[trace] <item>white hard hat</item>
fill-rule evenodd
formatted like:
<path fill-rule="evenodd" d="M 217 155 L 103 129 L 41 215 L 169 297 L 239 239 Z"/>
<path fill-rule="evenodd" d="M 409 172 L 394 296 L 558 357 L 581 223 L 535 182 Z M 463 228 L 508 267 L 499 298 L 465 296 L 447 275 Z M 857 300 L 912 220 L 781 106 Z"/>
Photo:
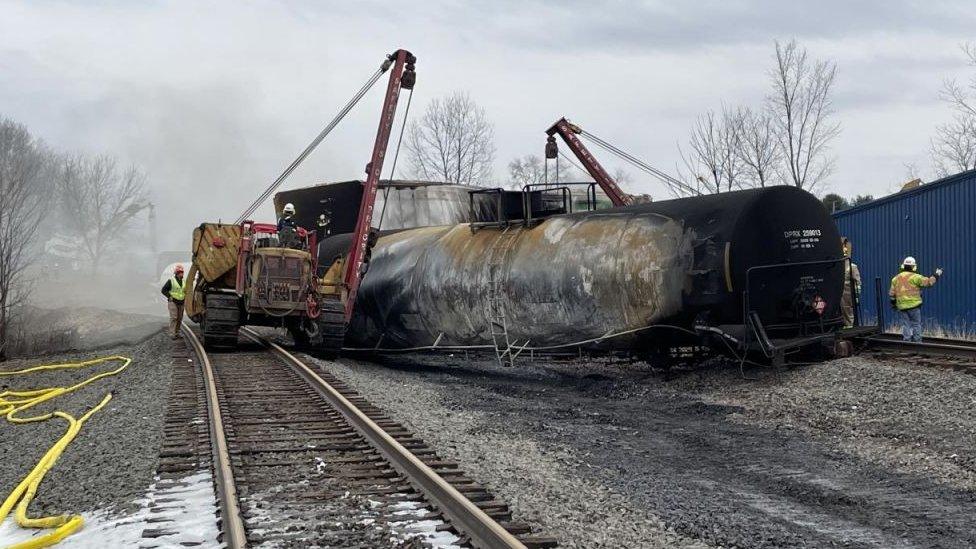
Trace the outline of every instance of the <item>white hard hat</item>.
<path fill-rule="evenodd" d="M 914 257 L 910 256 L 908 256 L 903 260 L 902 264 L 906 266 L 910 266 L 915 267 L 916 265 L 916 261 Z"/>
<path fill-rule="evenodd" d="M 295 208 L 293 204 L 292 203 L 288 203 L 284 206 L 283 211 L 283 213 L 295 214 Z"/>

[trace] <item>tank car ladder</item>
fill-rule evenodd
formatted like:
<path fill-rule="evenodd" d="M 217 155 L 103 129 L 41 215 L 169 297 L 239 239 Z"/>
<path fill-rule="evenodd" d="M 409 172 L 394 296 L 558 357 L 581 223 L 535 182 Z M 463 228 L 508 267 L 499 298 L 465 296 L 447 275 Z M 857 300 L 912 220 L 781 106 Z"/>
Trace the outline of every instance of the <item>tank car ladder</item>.
<path fill-rule="evenodd" d="M 501 366 L 513 366 L 518 353 L 513 351 L 513 342 L 508 335 L 507 322 L 502 297 L 504 291 L 503 284 L 503 275 L 504 261 L 518 234 L 518 230 L 510 232 L 511 226 L 506 226 L 495 240 L 487 253 L 489 281 L 484 303 L 484 313 L 490 332 L 497 359 Z"/>

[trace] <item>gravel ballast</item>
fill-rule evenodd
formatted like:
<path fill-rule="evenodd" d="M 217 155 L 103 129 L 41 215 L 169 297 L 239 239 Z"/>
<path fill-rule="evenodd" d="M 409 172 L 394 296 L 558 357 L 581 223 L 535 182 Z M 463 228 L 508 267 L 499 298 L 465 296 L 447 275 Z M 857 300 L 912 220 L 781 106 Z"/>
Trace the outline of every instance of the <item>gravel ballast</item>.
<path fill-rule="evenodd" d="M 458 371 L 462 378 L 436 376 L 419 378 L 411 371 L 391 369 L 359 361 L 342 360 L 341 362 L 315 361 L 319 365 L 353 386 L 371 401 L 414 429 L 445 458 L 458 461 L 466 472 L 487 486 L 512 507 L 514 520 L 530 523 L 537 534 L 556 536 L 561 547 L 704 547 L 708 545 L 677 534 L 653 514 L 632 506 L 626 498 L 608 489 L 590 475 L 581 474 L 580 468 L 590 467 L 573 448 L 544 445 L 529 432 L 519 433 L 522 422 L 532 417 L 531 413 L 513 416 L 486 409 L 470 409 L 461 401 L 444 397 L 455 390 L 461 397 L 463 377 L 472 375 L 484 378 L 497 373 L 484 371 Z M 522 408 L 524 403 L 513 400 L 512 404 Z"/>
<path fill-rule="evenodd" d="M 40 364 L 70 362 L 111 355 L 124 355 L 134 360 L 121 374 L 101 379 L 75 392 L 63 395 L 34 409 L 39 412 L 62 410 L 77 417 L 99 403 L 108 392 L 114 395 L 109 404 L 90 419 L 44 479 L 29 511 L 30 516 L 97 511 L 129 512 L 135 509 L 133 501 L 143 494 L 152 481 L 159 450 L 161 423 L 168 391 L 172 359 L 170 338 L 161 332 L 137 345 L 49 356 L 36 360 L 14 360 L 0 364 L 1 370 L 17 370 Z M 55 418 L 44 422 L 14 425 L 0 418 L 0 498 L 6 496 L 66 430 L 66 421 Z M 119 363 L 105 363 L 81 370 L 64 370 L 0 377 L 0 385 L 5 389 L 17 389 L 65 386 L 82 381 L 96 373 L 116 368 Z"/>
<path fill-rule="evenodd" d="M 713 403 L 741 407 L 741 412 L 733 416 L 734 420 L 779 429 L 792 429 L 820 437 L 839 448 L 886 468 L 929 477 L 935 481 L 971 491 L 976 489 L 976 377 L 946 369 L 916 365 L 908 361 L 853 357 L 765 376 L 755 383 L 741 383 L 736 372 L 726 369 L 707 375 L 684 376 L 675 382 L 674 388 L 694 393 Z"/>
<path fill-rule="evenodd" d="M 490 358 L 465 361 L 462 356 L 431 356 L 390 356 L 376 362 L 346 359 L 320 363 L 404 423 L 512 505 L 513 514 L 570 547 L 670 547 L 711 546 L 770 547 L 952 547 L 976 545 L 976 528 L 970 518 L 976 503 L 971 452 L 976 422 L 972 409 L 976 378 L 960 373 L 855 357 L 782 371 L 752 371 L 760 380 L 743 379 L 736 366 L 720 363 L 666 375 L 645 366 L 586 362 L 521 361 L 515 368 L 501 368 Z"/>

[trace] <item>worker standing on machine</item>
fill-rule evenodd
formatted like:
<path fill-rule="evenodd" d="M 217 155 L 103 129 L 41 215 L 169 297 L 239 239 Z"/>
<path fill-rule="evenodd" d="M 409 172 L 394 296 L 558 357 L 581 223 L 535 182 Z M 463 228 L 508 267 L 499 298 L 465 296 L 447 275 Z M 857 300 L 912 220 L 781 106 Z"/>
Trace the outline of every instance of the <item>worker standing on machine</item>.
<path fill-rule="evenodd" d="M 287 203 L 282 210 L 282 214 L 277 223 L 277 229 L 280 233 L 285 228 L 289 228 L 293 230 L 296 230 L 298 226 L 294 218 L 296 212 L 295 207 L 292 203 Z"/>
<path fill-rule="evenodd" d="M 934 286 L 943 273 L 941 268 L 936 269 L 933 276 L 926 277 L 917 273 L 917 265 L 914 257 L 909 256 L 903 260 L 901 270 L 892 280 L 889 295 L 891 305 L 900 312 L 903 328 L 903 340 L 918 342 L 922 341 L 921 328 L 921 308 L 922 304 L 921 289 Z"/>
<path fill-rule="evenodd" d="M 327 237 L 331 235 L 330 222 L 331 224 L 331 212 L 327 211 L 321 214 L 317 220 L 316 233 L 316 238 L 317 242 L 322 242 Z"/>
<path fill-rule="evenodd" d="M 850 328 L 854 326 L 855 315 L 854 314 L 854 308 L 860 299 L 861 291 L 861 276 L 858 266 L 853 262 L 852 255 L 852 244 L 847 237 L 842 237 L 841 240 L 844 257 L 846 258 L 845 265 L 844 289 L 841 302 L 841 310 L 845 328 Z"/>
<path fill-rule="evenodd" d="M 171 338 L 176 340 L 179 336 L 179 331 L 183 316 L 185 295 L 185 283 L 183 278 L 184 272 L 184 267 L 178 263 L 174 269 L 174 275 L 164 285 L 160 292 L 167 298 L 170 323 L 169 325 Z"/>
<path fill-rule="evenodd" d="M 294 218 L 296 211 L 293 203 L 287 203 L 282 210 L 282 214 L 277 223 L 277 233 L 279 243 L 282 247 L 293 248 L 298 248 L 298 236 L 297 232 L 298 226 Z"/>

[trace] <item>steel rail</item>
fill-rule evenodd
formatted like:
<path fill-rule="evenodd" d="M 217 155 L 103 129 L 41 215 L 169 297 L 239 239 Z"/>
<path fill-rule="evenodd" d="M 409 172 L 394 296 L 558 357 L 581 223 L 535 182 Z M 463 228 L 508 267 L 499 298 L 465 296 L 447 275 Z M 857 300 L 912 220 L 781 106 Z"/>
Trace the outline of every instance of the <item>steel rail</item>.
<path fill-rule="evenodd" d="M 264 338 L 248 328 L 242 328 L 241 333 L 246 337 L 273 350 L 318 393 L 346 418 L 348 422 L 402 474 L 436 506 L 462 534 L 466 535 L 474 546 L 485 549 L 525 549 L 525 545 L 416 456 L 404 447 L 344 396 L 299 359 L 280 346 Z"/>
<path fill-rule="evenodd" d="M 876 350 L 886 350 L 934 356 L 950 356 L 970 358 L 976 359 L 976 342 L 939 338 L 924 338 L 922 342 L 903 341 L 900 336 L 892 334 L 881 334 L 862 339 L 867 343 L 869 348 Z"/>
<path fill-rule="evenodd" d="M 230 456 L 227 445 L 212 366 L 205 349 L 190 327 L 183 323 L 182 328 L 184 336 L 193 348 L 198 358 L 204 379 L 214 464 L 214 476 L 220 508 L 222 531 L 225 536 L 224 543 L 228 549 L 242 549 L 247 547 L 247 539 L 243 520 L 238 503 L 238 496 L 230 461 Z"/>

